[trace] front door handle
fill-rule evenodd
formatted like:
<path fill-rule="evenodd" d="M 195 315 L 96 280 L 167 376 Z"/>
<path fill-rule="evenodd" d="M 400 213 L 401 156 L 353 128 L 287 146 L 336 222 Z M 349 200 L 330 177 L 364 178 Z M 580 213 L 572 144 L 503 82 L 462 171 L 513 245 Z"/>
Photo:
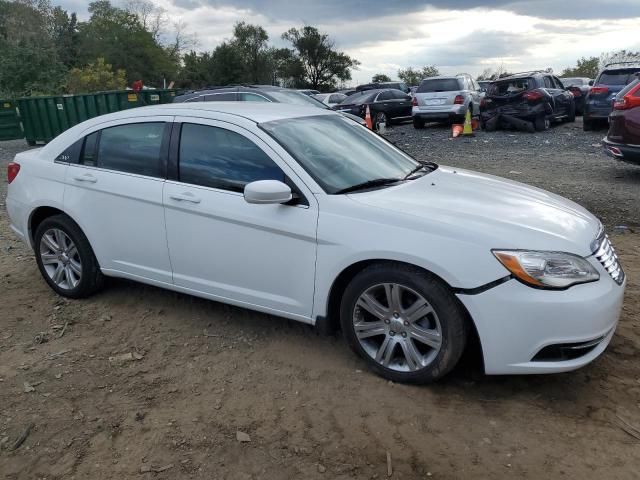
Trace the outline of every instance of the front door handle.
<path fill-rule="evenodd" d="M 183 202 L 188 202 L 196 204 L 199 204 L 201 201 L 201 199 L 197 197 L 190 193 L 186 193 L 182 194 L 173 194 L 169 196 L 173 200 Z"/>
<path fill-rule="evenodd" d="M 93 175 L 89 174 L 86 174 L 82 175 L 78 175 L 73 177 L 74 180 L 80 182 L 96 183 L 98 181 L 97 180 Z"/>

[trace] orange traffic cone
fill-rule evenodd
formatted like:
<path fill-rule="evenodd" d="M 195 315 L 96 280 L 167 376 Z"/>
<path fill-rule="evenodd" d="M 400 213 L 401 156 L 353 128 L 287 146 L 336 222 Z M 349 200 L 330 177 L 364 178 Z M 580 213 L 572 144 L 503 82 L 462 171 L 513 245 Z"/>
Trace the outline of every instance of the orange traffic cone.
<path fill-rule="evenodd" d="M 459 136 L 463 131 L 463 125 L 457 124 L 453 124 L 452 127 L 452 138 L 455 138 Z"/>
<path fill-rule="evenodd" d="M 466 113 L 463 130 L 462 134 L 465 136 L 472 136 L 474 135 L 472 125 L 471 117 L 471 113 L 469 109 L 468 109 Z"/>
<path fill-rule="evenodd" d="M 368 104 L 366 108 L 365 122 L 368 128 L 372 130 L 373 130 L 373 125 L 370 112 L 370 108 Z"/>

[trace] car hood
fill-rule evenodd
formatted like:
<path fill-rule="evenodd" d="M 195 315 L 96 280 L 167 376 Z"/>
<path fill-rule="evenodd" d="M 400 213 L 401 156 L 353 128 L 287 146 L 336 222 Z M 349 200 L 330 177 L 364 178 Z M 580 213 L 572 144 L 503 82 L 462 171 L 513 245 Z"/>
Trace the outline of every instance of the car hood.
<path fill-rule="evenodd" d="M 592 254 L 591 244 L 597 236 L 601 227 L 599 220 L 578 204 L 554 194 L 516 182 L 471 171 L 440 166 L 437 170 L 418 179 L 395 186 L 349 195 L 350 199 L 377 209 L 394 210 L 399 218 L 404 218 L 405 227 L 423 229 L 458 238 L 465 236 L 471 243 L 485 243 L 488 248 L 506 248 L 565 251 L 584 256 Z"/>

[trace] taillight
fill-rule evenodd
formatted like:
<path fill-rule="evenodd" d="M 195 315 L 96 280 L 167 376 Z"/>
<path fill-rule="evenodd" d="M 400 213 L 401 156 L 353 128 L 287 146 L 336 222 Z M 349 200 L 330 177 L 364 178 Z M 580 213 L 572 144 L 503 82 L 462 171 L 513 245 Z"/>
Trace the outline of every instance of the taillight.
<path fill-rule="evenodd" d="M 416 97 L 413 97 L 412 100 L 412 106 L 418 106 L 418 102 Z"/>
<path fill-rule="evenodd" d="M 14 162 L 10 162 L 7 167 L 7 178 L 8 184 L 11 184 L 12 182 L 17 176 L 20 170 L 20 166 L 19 164 Z"/>
<path fill-rule="evenodd" d="M 530 102 L 539 100 L 543 98 L 543 94 L 539 91 L 529 91 L 531 92 L 526 92 L 523 94 L 523 98 Z"/>
<path fill-rule="evenodd" d="M 595 86 L 590 89 L 590 94 L 594 95 L 607 94 L 609 90 L 608 87 L 604 86 Z"/>
<path fill-rule="evenodd" d="M 463 95 L 456 95 L 455 99 L 454 100 L 454 104 L 464 104 L 464 100 L 465 100 Z"/>
<path fill-rule="evenodd" d="M 613 106 L 614 110 L 625 110 L 633 108 L 640 106 L 640 82 L 636 87 L 631 90 L 620 100 L 615 100 Z"/>

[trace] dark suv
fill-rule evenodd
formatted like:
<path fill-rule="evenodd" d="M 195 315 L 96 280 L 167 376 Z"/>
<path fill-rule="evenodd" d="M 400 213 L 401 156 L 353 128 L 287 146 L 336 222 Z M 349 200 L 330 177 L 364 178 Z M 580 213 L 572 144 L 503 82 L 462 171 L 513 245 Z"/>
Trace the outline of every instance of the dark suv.
<path fill-rule="evenodd" d="M 614 101 L 617 94 L 627 85 L 636 79 L 636 75 L 640 72 L 640 62 L 618 62 L 605 65 L 607 66 L 598 74 L 592 87 L 586 97 L 585 101 L 583 123 L 583 127 L 585 131 L 592 130 L 598 122 L 604 124 L 612 110 Z"/>
<path fill-rule="evenodd" d="M 484 129 L 491 130 L 501 127 L 508 127 L 531 131 L 535 130 L 539 131 L 547 129 L 552 121 L 575 121 L 575 106 L 573 94 L 566 89 L 558 78 L 547 72 L 541 71 L 534 71 L 520 73 L 499 79 L 490 84 L 485 95 L 480 104 L 481 124 Z"/>

